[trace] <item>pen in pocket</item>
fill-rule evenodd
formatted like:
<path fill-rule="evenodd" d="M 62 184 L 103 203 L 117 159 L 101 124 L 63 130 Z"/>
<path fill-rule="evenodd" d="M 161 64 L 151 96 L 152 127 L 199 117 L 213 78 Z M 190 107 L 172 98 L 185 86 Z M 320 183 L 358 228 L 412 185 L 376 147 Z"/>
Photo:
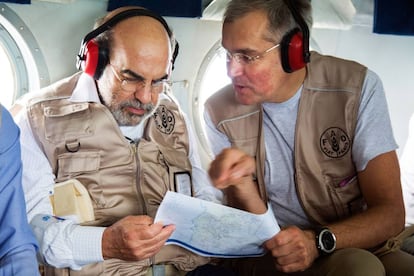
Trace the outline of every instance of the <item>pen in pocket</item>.
<path fill-rule="evenodd" d="M 353 175 L 353 176 L 348 177 L 341 181 L 338 186 L 341 187 L 343 187 L 352 182 L 357 178 L 357 175 Z"/>

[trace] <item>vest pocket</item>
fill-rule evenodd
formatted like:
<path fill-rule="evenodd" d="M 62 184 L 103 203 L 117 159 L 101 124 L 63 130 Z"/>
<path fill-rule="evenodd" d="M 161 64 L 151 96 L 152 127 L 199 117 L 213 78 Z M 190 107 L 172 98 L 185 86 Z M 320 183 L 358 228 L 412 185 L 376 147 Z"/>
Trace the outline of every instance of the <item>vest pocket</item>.
<path fill-rule="evenodd" d="M 156 212 L 167 191 L 177 191 L 175 185 L 175 180 L 181 180 L 182 188 L 187 185 L 186 190 L 191 193 L 193 189 L 192 188 L 190 172 L 185 170 L 191 166 L 184 153 L 176 150 L 172 150 L 159 146 L 153 142 L 141 139 L 139 143 L 139 148 L 138 153 L 140 160 L 140 169 L 141 174 L 139 186 L 146 204 L 147 214 L 152 217 L 155 217 Z"/>
<path fill-rule="evenodd" d="M 48 106 L 44 108 L 44 125 L 45 137 L 47 141 L 57 144 L 62 141 L 79 139 L 82 137 L 88 137 L 92 135 L 94 127 L 91 121 L 91 113 L 89 109 L 89 103 L 77 103 L 63 106 Z"/>
<path fill-rule="evenodd" d="M 92 204 L 95 211 L 97 207 L 103 208 L 106 202 L 103 195 L 102 188 L 99 184 L 99 171 L 101 159 L 99 151 L 82 151 L 80 152 L 67 152 L 57 156 L 57 169 L 55 173 L 56 177 L 55 183 L 59 183 L 71 179 L 75 179 L 82 183 L 88 191 L 89 196 L 92 200 Z"/>
<path fill-rule="evenodd" d="M 170 188 L 169 177 L 168 173 L 169 169 L 163 155 L 158 147 L 155 143 L 154 143 L 141 138 L 139 145 L 138 156 L 140 160 L 140 178 L 138 186 L 144 200 L 147 214 L 152 217 L 155 217 L 156 212 L 165 194 Z"/>
<path fill-rule="evenodd" d="M 338 217 L 341 218 L 347 217 L 360 212 L 364 209 L 365 203 L 360 190 L 358 180 L 356 175 L 352 176 L 343 178 L 337 178 L 333 180 L 334 186 L 334 194 L 333 203 L 336 209 Z"/>
<path fill-rule="evenodd" d="M 64 153 L 58 156 L 58 161 L 57 179 L 69 179 L 84 173 L 98 172 L 100 164 L 100 155 L 98 151 L 89 151 L 87 152 L 74 152 Z"/>

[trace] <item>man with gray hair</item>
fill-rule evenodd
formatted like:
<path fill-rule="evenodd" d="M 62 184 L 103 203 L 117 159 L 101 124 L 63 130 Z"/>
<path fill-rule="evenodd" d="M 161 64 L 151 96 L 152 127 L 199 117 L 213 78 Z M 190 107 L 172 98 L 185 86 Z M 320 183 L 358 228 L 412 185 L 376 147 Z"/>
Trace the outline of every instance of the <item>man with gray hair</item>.
<path fill-rule="evenodd" d="M 394 237 L 404 230 L 404 211 L 396 150 L 397 146 L 393 136 L 382 82 L 376 74 L 359 63 L 309 51 L 309 29 L 312 23 L 310 0 L 231 0 L 225 12 L 222 33 L 222 45 L 227 52 L 227 72 L 232 82 L 208 99 L 205 106 L 205 119 L 212 150 L 216 156 L 211 164 L 209 172 L 215 186 L 223 190 L 230 205 L 259 214 L 266 212 L 268 206 L 272 209 L 282 230 L 263 244 L 269 253 L 261 258 L 241 259 L 225 262 L 242 275 L 284 275 L 289 272 L 298 275 L 409 275 L 414 274 L 414 257 L 398 249 Z"/>

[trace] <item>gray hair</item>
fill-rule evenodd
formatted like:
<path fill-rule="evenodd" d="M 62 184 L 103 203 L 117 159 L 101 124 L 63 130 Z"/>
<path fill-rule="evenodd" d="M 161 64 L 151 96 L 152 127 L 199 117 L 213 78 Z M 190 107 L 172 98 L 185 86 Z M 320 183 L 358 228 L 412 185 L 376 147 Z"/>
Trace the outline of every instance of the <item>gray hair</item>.
<path fill-rule="evenodd" d="M 231 0 L 228 4 L 224 16 L 224 23 L 229 23 L 234 21 L 250 12 L 259 11 L 264 11 L 267 15 L 269 23 L 268 29 L 269 31 L 268 37 L 265 37 L 265 39 L 275 42 L 274 40 L 276 39 L 280 40 L 283 36 L 291 30 L 297 27 L 301 29 L 299 24 L 296 21 L 291 11 L 285 1 L 291 1 L 296 8 L 298 14 L 303 18 L 309 29 L 311 29 L 313 19 L 312 18 L 312 12 L 310 0 Z"/>

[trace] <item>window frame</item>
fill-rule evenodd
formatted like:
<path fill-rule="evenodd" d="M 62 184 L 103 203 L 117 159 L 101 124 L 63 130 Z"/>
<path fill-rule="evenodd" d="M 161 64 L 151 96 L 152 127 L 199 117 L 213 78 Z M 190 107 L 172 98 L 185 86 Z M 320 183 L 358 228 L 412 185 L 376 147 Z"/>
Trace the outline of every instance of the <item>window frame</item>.
<path fill-rule="evenodd" d="M 0 42 L 9 58 L 15 80 L 14 90 L 10 93 L 12 97 L 12 104 L 20 97 L 31 91 L 40 89 L 40 88 L 49 84 L 50 80 L 46 64 L 37 42 L 27 25 L 26 25 L 16 13 L 5 4 L 0 4 Z"/>

